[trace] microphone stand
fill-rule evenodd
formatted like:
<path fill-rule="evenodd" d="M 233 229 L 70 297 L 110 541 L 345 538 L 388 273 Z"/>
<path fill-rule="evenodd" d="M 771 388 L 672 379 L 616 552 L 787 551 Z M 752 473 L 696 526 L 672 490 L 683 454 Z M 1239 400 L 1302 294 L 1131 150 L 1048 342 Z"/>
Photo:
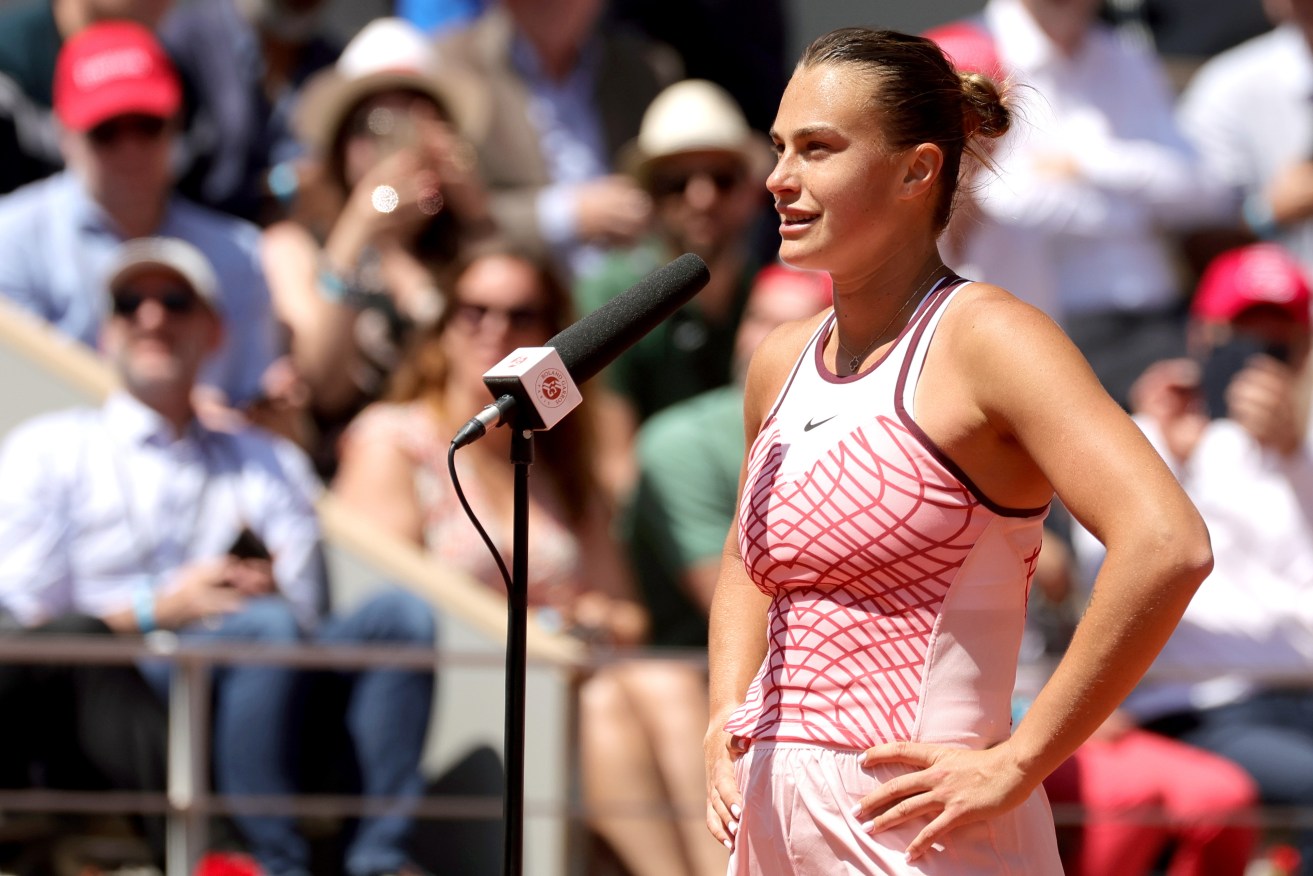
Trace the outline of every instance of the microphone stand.
<path fill-rule="evenodd" d="M 517 414 L 511 426 L 512 433 L 510 457 L 514 467 L 512 563 L 511 587 L 508 595 L 504 751 L 505 763 L 504 843 L 503 876 L 520 876 L 523 870 L 523 819 L 525 723 L 528 554 L 529 467 L 533 464 L 533 431 L 524 425 L 522 416 Z"/>

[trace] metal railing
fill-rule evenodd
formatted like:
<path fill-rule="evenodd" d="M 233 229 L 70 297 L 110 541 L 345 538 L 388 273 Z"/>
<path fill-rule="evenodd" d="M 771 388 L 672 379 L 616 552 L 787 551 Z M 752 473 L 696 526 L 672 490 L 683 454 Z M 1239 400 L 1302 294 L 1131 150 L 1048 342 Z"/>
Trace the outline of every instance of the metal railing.
<path fill-rule="evenodd" d="M 446 667 L 501 667 L 504 655 L 494 652 L 439 652 L 429 648 L 384 646 L 291 644 L 286 645 L 186 642 L 166 631 L 139 638 L 108 636 L 0 636 L 0 664 L 136 665 L 148 661 L 166 661 L 173 665 L 168 702 L 167 788 L 162 792 L 82 791 L 31 789 L 0 791 L 0 811 L 64 813 L 136 813 L 166 817 L 166 876 L 188 876 L 206 847 L 209 817 L 220 815 L 287 815 L 299 817 L 359 817 L 394 811 L 402 805 L 417 818 L 501 818 L 501 796 L 424 798 L 417 800 L 375 796 L 333 795 L 221 795 L 213 792 L 210 782 L 211 669 L 226 665 L 274 665 L 299 669 L 358 670 L 382 667 L 436 672 Z"/>

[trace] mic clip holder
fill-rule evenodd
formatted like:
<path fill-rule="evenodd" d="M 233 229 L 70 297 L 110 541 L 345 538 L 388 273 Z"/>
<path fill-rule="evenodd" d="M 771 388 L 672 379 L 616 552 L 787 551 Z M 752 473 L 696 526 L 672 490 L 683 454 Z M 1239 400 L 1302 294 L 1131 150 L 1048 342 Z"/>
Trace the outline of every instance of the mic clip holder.
<path fill-rule="evenodd" d="M 581 394 L 555 347 L 532 347 L 518 349 L 484 373 L 484 383 L 496 399 L 509 395 L 515 399 L 514 425 L 538 431 L 551 428 L 579 405 L 582 399 Z M 502 421 L 507 421 L 504 411 Z"/>

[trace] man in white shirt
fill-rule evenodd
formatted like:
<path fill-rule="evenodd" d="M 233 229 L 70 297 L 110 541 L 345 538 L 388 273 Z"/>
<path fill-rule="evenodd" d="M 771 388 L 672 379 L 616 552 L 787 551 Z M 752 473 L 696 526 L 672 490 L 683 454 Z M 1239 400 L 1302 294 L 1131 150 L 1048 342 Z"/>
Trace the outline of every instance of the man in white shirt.
<path fill-rule="evenodd" d="M 1165 73 L 1151 56 L 1124 43 L 1096 20 L 1098 0 L 990 0 L 977 24 L 993 39 L 1000 63 L 1018 82 L 1011 92 L 1021 119 L 991 157 L 997 166 L 977 176 L 979 221 L 964 231 L 968 236 L 960 267 L 968 276 L 1002 285 L 1050 313 L 1072 336 L 1113 396 L 1124 403 L 1130 384 L 1151 361 L 1182 352 L 1182 302 L 1167 231 L 1195 223 L 1219 196 L 1199 181 L 1194 154 L 1174 123 L 1172 94 Z"/>
<path fill-rule="evenodd" d="M 101 408 L 44 415 L 17 428 L 0 449 L 0 608 L 30 627 L 73 612 L 98 618 L 119 634 L 134 635 L 168 628 L 188 638 L 289 643 L 308 637 L 327 642 L 380 640 L 432 645 L 434 621 L 426 605 L 412 595 L 389 591 L 346 617 L 324 616 L 325 585 L 313 502 L 318 486 L 305 460 L 292 445 L 253 429 L 231 432 L 210 428 L 196 419 L 192 394 L 204 362 L 222 344 L 221 295 L 213 270 L 202 252 L 178 238 L 143 238 L 126 242 L 114 256 L 107 284 L 111 306 L 101 342 L 123 385 Z M 296 790 L 298 673 L 279 666 L 232 666 L 215 671 L 214 773 L 218 792 L 225 794 L 288 794 Z M 417 768 L 428 724 L 432 679 L 428 673 L 373 671 L 356 676 L 345 716 L 368 793 L 417 796 L 423 784 Z M 308 876 L 309 849 L 290 818 L 241 816 L 235 820 L 270 876 Z M 346 853 L 349 876 L 400 872 L 407 863 L 402 845 L 409 819 L 394 815 L 365 820 Z M 160 694 L 166 694 L 170 668 L 149 663 L 140 669 Z"/>
<path fill-rule="evenodd" d="M 1264 0 L 1270 16 L 1281 23 L 1277 28 L 1218 55 L 1200 67 L 1181 97 L 1180 119 L 1183 130 L 1199 151 L 1208 176 L 1226 186 L 1231 197 L 1226 218 L 1238 225 L 1242 222 L 1258 237 L 1282 243 L 1300 259 L 1306 270 L 1313 270 L 1313 13 L 1313 0 Z"/>
<path fill-rule="evenodd" d="M 1310 292 L 1296 260 L 1274 244 L 1260 244 L 1224 253 L 1207 268 L 1192 307 L 1191 341 L 1203 365 L 1184 359 L 1157 363 L 1135 387 L 1136 419 L 1174 471 L 1210 527 L 1215 558 L 1215 570 L 1200 588 L 1146 680 L 1126 699 L 1126 710 L 1149 728 L 1217 753 L 1239 764 L 1255 779 L 1263 802 L 1286 806 L 1313 807 L 1313 521 L 1313 448 L 1308 439 Z M 1313 832 L 1303 831 L 1298 839 L 1304 861 L 1313 861 Z"/>

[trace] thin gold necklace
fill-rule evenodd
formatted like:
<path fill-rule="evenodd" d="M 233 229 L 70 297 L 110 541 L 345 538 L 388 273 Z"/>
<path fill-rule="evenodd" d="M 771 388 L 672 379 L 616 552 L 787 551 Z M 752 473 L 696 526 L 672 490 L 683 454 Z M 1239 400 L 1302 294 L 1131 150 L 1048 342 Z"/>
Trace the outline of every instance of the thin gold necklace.
<path fill-rule="evenodd" d="M 854 355 L 845 347 L 836 320 L 835 335 L 838 351 L 841 356 L 849 356 L 849 375 L 857 372 L 866 358 L 880 343 L 887 331 L 911 303 L 915 299 L 928 288 L 930 282 L 943 265 L 936 265 L 924 279 L 905 300 L 900 307 L 880 330 L 873 341 L 859 355 Z"/>

